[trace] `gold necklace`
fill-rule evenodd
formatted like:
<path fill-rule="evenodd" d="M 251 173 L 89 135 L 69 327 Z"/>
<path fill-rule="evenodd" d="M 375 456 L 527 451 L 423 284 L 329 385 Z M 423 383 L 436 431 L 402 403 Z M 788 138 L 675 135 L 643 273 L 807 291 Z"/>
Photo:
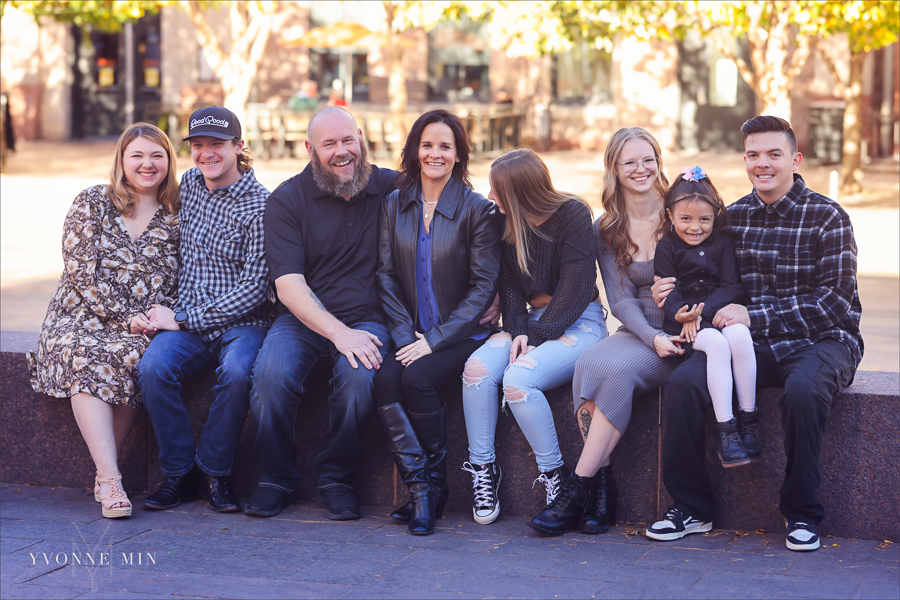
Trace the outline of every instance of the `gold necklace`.
<path fill-rule="evenodd" d="M 646 218 L 633 215 L 629 212 L 627 214 L 631 217 L 640 220 L 648 221 L 651 222 L 655 220 L 656 216 L 656 215 L 652 217 Z"/>

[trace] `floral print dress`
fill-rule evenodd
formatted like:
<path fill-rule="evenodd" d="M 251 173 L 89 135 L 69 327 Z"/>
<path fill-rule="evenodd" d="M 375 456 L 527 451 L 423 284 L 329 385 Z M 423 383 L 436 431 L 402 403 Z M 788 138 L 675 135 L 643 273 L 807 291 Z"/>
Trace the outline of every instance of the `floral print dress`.
<path fill-rule="evenodd" d="M 136 367 L 150 340 L 144 335 L 128 333 L 128 321 L 135 313 L 147 311 L 152 303 L 174 307 L 179 265 L 179 230 L 177 217 L 161 206 L 137 240 L 132 241 L 120 214 L 109 198 L 107 185 L 97 185 L 81 192 L 70 209 L 65 221 L 63 236 L 64 270 L 44 320 L 36 352 L 27 354 L 33 390 L 57 397 L 70 397 L 83 391 L 109 403 L 138 407 L 141 403 Z"/>

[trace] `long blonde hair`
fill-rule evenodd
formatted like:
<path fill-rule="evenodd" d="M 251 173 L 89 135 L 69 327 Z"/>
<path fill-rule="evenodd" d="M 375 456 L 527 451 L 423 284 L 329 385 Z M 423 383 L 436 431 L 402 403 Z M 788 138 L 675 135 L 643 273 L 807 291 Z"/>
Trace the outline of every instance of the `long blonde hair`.
<path fill-rule="evenodd" d="M 176 153 L 170 140 L 166 134 L 155 125 L 139 122 L 131 125 L 121 134 L 117 142 L 114 163 L 111 170 L 108 190 L 111 201 L 123 216 L 131 217 L 140 201 L 133 187 L 125 176 L 123 159 L 125 150 L 136 138 L 143 137 L 164 148 L 167 154 L 168 164 L 168 171 L 158 190 L 158 199 L 173 215 L 177 213 L 180 207 L 179 186 L 176 173 Z"/>
<path fill-rule="evenodd" d="M 556 190 L 553 186 L 547 166 L 534 151 L 527 149 L 519 149 L 510 152 L 496 159 L 492 164 L 489 176 L 490 184 L 498 203 L 507 215 L 503 241 L 515 247 L 517 255 L 517 262 L 520 269 L 526 276 L 531 275 L 528 266 L 530 261 L 529 244 L 530 233 L 543 237 L 536 224 L 543 223 L 565 203 L 573 200 L 581 202 L 590 210 L 590 206 L 581 198 L 575 195 Z"/>
<path fill-rule="evenodd" d="M 664 211 L 663 200 L 669 184 L 663 170 L 660 145 L 651 134 L 641 127 L 633 127 L 619 129 L 610 139 L 604 155 L 604 164 L 605 170 L 601 195 L 601 203 L 605 212 L 598 224 L 599 233 L 604 239 L 607 245 L 615 253 L 617 266 L 624 271 L 633 261 L 632 254 L 637 250 L 637 246 L 630 236 L 628 229 L 628 215 L 625 204 L 625 198 L 618 179 L 616 167 L 626 142 L 633 139 L 644 140 L 650 144 L 658 161 L 657 176 L 652 189 L 660 198 L 659 212 L 661 217 Z M 662 225 L 662 218 L 656 221 Z"/>

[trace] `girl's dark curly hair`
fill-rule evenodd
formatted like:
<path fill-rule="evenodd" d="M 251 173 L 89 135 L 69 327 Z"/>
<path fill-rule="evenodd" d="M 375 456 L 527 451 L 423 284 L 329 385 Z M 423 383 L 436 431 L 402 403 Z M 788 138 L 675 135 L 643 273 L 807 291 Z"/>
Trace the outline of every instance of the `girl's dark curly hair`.
<path fill-rule="evenodd" d="M 686 180 L 679 174 L 665 194 L 664 201 L 666 209 L 659 238 L 667 232 L 674 232 L 672 221 L 669 213 L 675 205 L 683 201 L 696 200 L 703 200 L 712 206 L 714 210 L 714 217 L 712 235 L 717 236 L 729 230 L 729 221 L 725 205 L 719 193 L 709 177 L 705 176 L 698 181 Z"/>
<path fill-rule="evenodd" d="M 470 149 L 466 129 L 459 117 L 443 109 L 437 109 L 425 113 L 416 120 L 411 129 L 401 153 L 400 175 L 398 182 L 403 194 L 415 189 L 420 183 L 421 170 L 418 154 L 418 149 L 424 129 L 429 125 L 435 123 L 441 123 L 447 125 L 453 132 L 457 155 L 459 160 L 453 167 L 452 176 L 468 187 L 472 187 L 468 169 Z"/>

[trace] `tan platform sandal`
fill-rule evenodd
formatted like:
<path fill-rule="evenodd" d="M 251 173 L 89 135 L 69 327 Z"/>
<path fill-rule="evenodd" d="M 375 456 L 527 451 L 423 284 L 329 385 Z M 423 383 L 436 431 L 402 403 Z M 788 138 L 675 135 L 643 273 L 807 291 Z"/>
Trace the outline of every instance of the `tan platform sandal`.
<path fill-rule="evenodd" d="M 107 518 L 118 518 L 131 516 L 132 512 L 132 505 L 126 493 L 121 488 L 121 476 L 102 478 L 96 477 L 95 500 L 98 496 L 102 509 L 102 515 Z M 99 484 L 101 483 L 110 486 L 110 493 L 104 496 L 99 496 Z M 125 504 L 125 506 L 113 507 L 117 504 Z"/>
<path fill-rule="evenodd" d="M 99 485 L 99 475 L 95 473 L 94 491 L 93 489 L 94 495 L 94 500 L 99 503 L 101 501 Z"/>

